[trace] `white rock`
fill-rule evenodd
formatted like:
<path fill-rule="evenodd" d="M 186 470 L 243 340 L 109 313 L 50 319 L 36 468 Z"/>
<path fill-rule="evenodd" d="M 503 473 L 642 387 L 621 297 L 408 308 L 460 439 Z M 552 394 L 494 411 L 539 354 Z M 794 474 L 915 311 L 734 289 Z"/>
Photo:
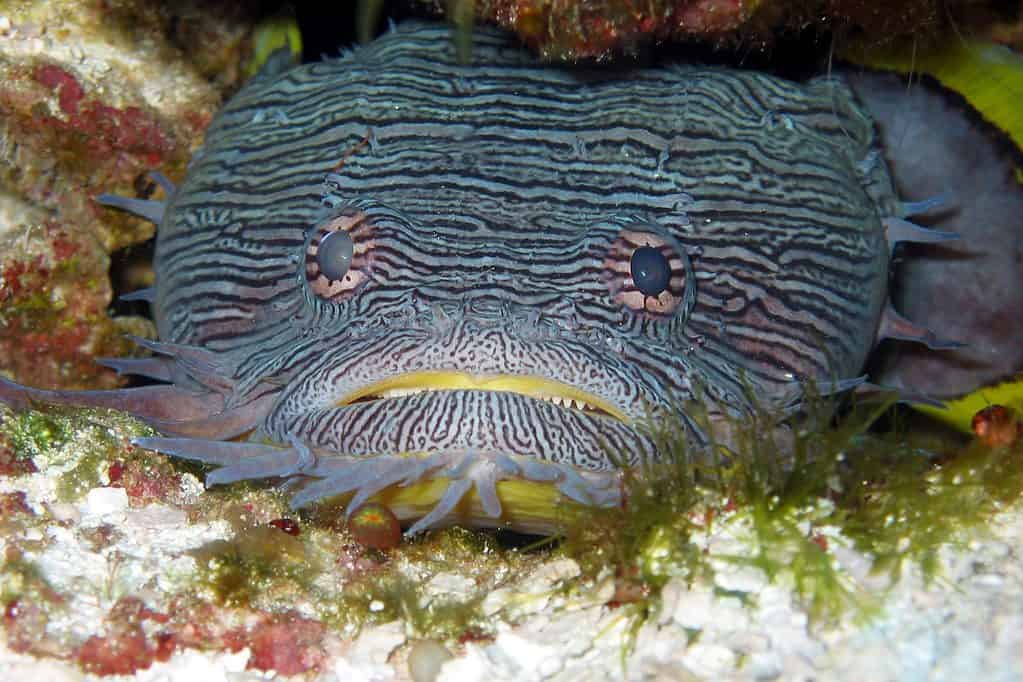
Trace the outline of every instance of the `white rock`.
<path fill-rule="evenodd" d="M 744 668 L 755 681 L 764 682 L 777 679 L 782 673 L 784 668 L 780 654 L 775 651 L 756 652 L 750 656 Z"/>
<path fill-rule="evenodd" d="M 523 586 L 527 590 L 534 593 L 552 590 L 559 583 L 565 580 L 573 578 L 580 574 L 580 566 L 573 560 L 565 558 L 546 563 L 533 572 Z"/>
<path fill-rule="evenodd" d="M 567 611 L 558 618 L 549 620 L 533 620 L 517 630 L 519 634 L 533 641 L 555 646 L 561 656 L 573 658 L 581 656 L 594 646 L 594 632 L 599 630 L 598 624 L 601 619 L 601 611 L 598 607 L 585 610 Z"/>
<path fill-rule="evenodd" d="M 367 679 L 378 679 L 369 674 L 376 674 L 385 667 L 393 675 L 393 668 L 387 664 L 387 660 L 395 649 L 405 643 L 406 639 L 403 622 L 395 621 L 383 625 L 363 630 L 353 643 L 347 658 L 353 669 L 359 670 L 368 675 Z"/>
<path fill-rule="evenodd" d="M 683 659 L 684 665 L 695 674 L 701 677 L 709 679 L 718 679 L 735 671 L 736 655 L 728 648 L 721 645 L 696 643 L 688 648 Z"/>
<path fill-rule="evenodd" d="M 250 657 L 250 650 L 245 648 L 235 653 L 204 652 L 192 649 L 188 649 L 178 652 L 168 662 L 156 662 L 150 668 L 137 672 L 134 678 L 139 682 L 172 682 L 178 680 L 190 680 L 206 682 L 239 682 L 246 677 L 256 680 L 255 676 L 246 676 L 246 666 Z"/>
<path fill-rule="evenodd" d="M 1005 581 L 1003 576 L 993 573 L 985 573 L 974 576 L 973 581 L 976 585 L 987 588 L 1001 588 Z"/>
<path fill-rule="evenodd" d="M 701 630 L 714 619 L 715 611 L 715 598 L 710 592 L 700 589 L 682 593 L 678 595 L 673 616 L 676 623 L 685 629 Z"/>
<path fill-rule="evenodd" d="M 470 578 L 453 573 L 438 573 L 430 580 L 425 589 L 426 595 L 431 598 L 452 599 L 464 600 L 469 598 L 476 592 L 476 582 Z"/>
<path fill-rule="evenodd" d="M 513 591 L 509 588 L 503 587 L 494 590 L 487 594 L 482 603 L 481 607 L 483 614 L 488 617 L 492 617 L 505 608 Z"/>
<path fill-rule="evenodd" d="M 719 588 L 729 591 L 757 594 L 769 584 L 767 577 L 760 569 L 750 566 L 737 565 L 730 562 L 713 562 L 715 570 L 714 581 Z"/>
<path fill-rule="evenodd" d="M 85 675 L 71 665 L 57 661 L 41 659 L 9 651 L 4 645 L 0 642 L 0 680 L 7 682 L 38 682 L 42 680 L 49 682 L 79 682 L 85 680 Z"/>
<path fill-rule="evenodd" d="M 100 487 L 90 490 L 80 508 L 81 513 L 85 519 L 83 523 L 90 525 L 91 517 L 96 517 L 100 519 L 124 512 L 128 508 L 129 502 L 127 493 L 124 488 Z"/>
<path fill-rule="evenodd" d="M 465 655 L 448 662 L 442 668 L 436 682 L 494 682 L 500 678 L 495 674 L 489 660 L 483 652 L 483 647 L 470 643 L 466 645 Z"/>
<path fill-rule="evenodd" d="M 673 620 L 680 601 L 689 590 L 681 580 L 676 579 L 672 579 L 662 588 L 660 604 L 660 608 L 657 617 L 657 623 L 660 625 L 666 625 Z"/>
<path fill-rule="evenodd" d="M 81 518 L 81 513 L 75 505 L 68 503 L 58 502 L 54 502 L 46 505 L 49 512 L 57 521 L 75 523 L 79 523 Z"/>
<path fill-rule="evenodd" d="M 506 627 L 498 635 L 493 644 L 486 649 L 486 655 L 493 662 L 503 667 L 519 679 L 527 680 L 542 679 L 545 675 L 545 671 L 559 671 L 565 664 L 557 646 L 544 644 L 528 639 Z"/>

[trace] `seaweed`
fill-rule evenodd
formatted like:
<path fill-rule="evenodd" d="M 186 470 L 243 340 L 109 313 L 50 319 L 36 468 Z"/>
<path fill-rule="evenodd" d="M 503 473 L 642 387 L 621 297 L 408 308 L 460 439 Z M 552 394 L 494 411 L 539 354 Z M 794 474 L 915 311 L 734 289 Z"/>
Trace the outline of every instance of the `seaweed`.
<path fill-rule="evenodd" d="M 746 415 L 728 418 L 729 444 L 713 443 L 709 451 L 689 447 L 679 418 L 647 424 L 666 457 L 624 474 L 625 502 L 620 508 L 601 510 L 569 526 L 561 551 L 580 562 L 584 579 L 595 579 L 610 566 L 634 598 L 624 615 L 635 620 L 622 650 L 630 650 L 639 628 L 659 606 L 661 589 L 672 578 L 712 584 L 725 565 L 757 569 L 767 582 L 789 585 L 815 624 L 850 613 L 856 621 L 869 619 L 884 602 L 878 583 L 894 584 L 910 566 L 928 583 L 941 578 L 939 558 L 943 548 L 960 546 L 982 532 L 995 515 L 1017 503 L 1023 493 L 1023 445 L 991 448 L 934 424 L 907 428 L 894 401 L 852 404 L 835 417 L 836 401 L 811 394 L 797 417 L 756 406 Z M 842 564 L 835 550 L 842 545 L 865 556 L 871 565 L 869 576 L 857 576 Z M 683 408 L 711 433 L 706 407 L 698 401 Z M 728 593 L 754 604 L 756 593 Z M 884 415 L 888 425 L 876 426 Z"/>

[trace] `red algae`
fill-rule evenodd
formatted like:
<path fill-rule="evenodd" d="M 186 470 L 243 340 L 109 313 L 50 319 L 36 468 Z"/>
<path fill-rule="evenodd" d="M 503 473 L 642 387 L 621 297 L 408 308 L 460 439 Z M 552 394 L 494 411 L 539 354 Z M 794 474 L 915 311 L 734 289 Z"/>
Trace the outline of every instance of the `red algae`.
<path fill-rule="evenodd" d="M 438 14 L 446 12 L 455 25 L 467 8 L 477 23 L 494 23 L 512 32 L 544 58 L 554 60 L 610 60 L 622 53 L 635 53 L 640 46 L 665 41 L 682 41 L 714 47 L 769 50 L 783 36 L 810 30 L 880 42 L 894 41 L 901 38 L 918 40 L 936 37 L 952 23 L 960 26 L 965 21 L 975 31 L 1002 37 L 1002 42 L 1019 41 L 1019 22 L 1005 24 L 1005 14 L 997 0 L 939 2 L 935 0 L 895 0 L 880 10 L 878 3 L 855 0 L 828 0 L 809 2 L 786 0 L 649 0 L 641 3 L 618 0 L 484 0 L 439 3 L 434 0 L 419 0 L 419 4 Z"/>
<path fill-rule="evenodd" d="M 288 518 L 278 518 L 270 521 L 268 525 L 269 525 L 289 535 L 298 536 L 301 532 L 300 525 L 295 520 Z"/>
<path fill-rule="evenodd" d="M 155 636 L 155 645 L 154 658 L 156 661 L 165 662 L 169 660 L 177 649 L 177 638 L 173 633 L 160 631 Z"/>
<path fill-rule="evenodd" d="M 975 413 L 971 423 L 972 429 L 977 439 L 989 447 L 1009 447 L 1016 443 L 1023 432 L 1023 424 L 1014 411 L 1007 407 L 1000 405 L 991 405 Z"/>
<path fill-rule="evenodd" d="M 5 519 L 17 514 L 34 515 L 26 500 L 26 496 L 24 492 L 19 491 L 11 493 L 4 493 L 0 494 L 0 519 Z"/>
<path fill-rule="evenodd" d="M 106 104 L 96 99 L 85 99 L 84 89 L 72 74 L 55 65 L 45 65 L 36 67 L 33 77 L 35 81 L 55 92 L 63 116 L 38 115 L 36 123 L 53 128 L 58 133 L 76 136 L 75 141 L 84 140 L 84 149 L 97 159 L 103 159 L 117 152 L 125 152 L 141 156 L 145 163 L 155 166 L 162 164 L 166 155 L 174 151 L 175 145 L 154 116 L 134 105 L 120 109 Z"/>
<path fill-rule="evenodd" d="M 124 444 L 125 458 L 112 460 L 106 467 L 106 482 L 110 487 L 125 488 L 131 507 L 141 507 L 153 503 L 171 503 L 181 490 L 182 475 L 174 469 L 173 464 L 164 458 L 143 456 L 137 456 L 139 449 L 129 444 Z"/>
<path fill-rule="evenodd" d="M 150 648 L 142 628 L 136 624 L 125 631 L 113 636 L 91 636 L 76 650 L 74 656 L 84 671 L 99 675 L 128 675 L 149 667 L 155 658 L 155 649 Z"/>
<path fill-rule="evenodd" d="M 261 623 L 248 633 L 247 642 L 253 653 L 247 667 L 263 670 L 273 670 L 282 675 L 294 675 L 320 667 L 327 656 L 320 646 L 325 628 L 322 623 L 297 616 L 285 616 L 282 622 Z"/>
<path fill-rule="evenodd" d="M 173 470 L 173 466 L 165 462 L 150 464 L 137 461 L 130 461 L 126 467 L 120 482 L 127 492 L 130 504 L 134 506 L 142 506 L 154 502 L 167 502 L 168 498 L 179 491 L 181 486 L 181 476 Z"/>
<path fill-rule="evenodd" d="M 168 622 L 169 616 L 149 609 L 142 600 L 134 597 L 125 597 L 116 602 L 105 618 L 107 632 L 103 635 L 92 635 L 76 648 L 73 656 L 84 671 L 99 675 L 128 675 L 147 668 L 156 660 L 167 660 L 173 651 L 173 646 L 167 651 L 166 637 L 157 635 L 152 638 L 148 637 L 142 624 L 148 620 L 160 623 Z"/>
<path fill-rule="evenodd" d="M 98 253 L 95 241 L 87 234 L 78 233 L 55 220 L 47 220 L 34 232 L 36 253 L 9 256 L 0 260 L 0 369 L 17 377 L 31 377 L 31 382 L 38 386 L 73 388 L 98 387 L 109 388 L 120 384 L 115 373 L 94 363 L 93 359 L 96 354 L 121 355 L 129 351 L 129 344 L 123 337 L 124 329 L 108 317 L 106 310 L 111 294 L 106 272 L 110 264 L 104 254 Z"/>
<path fill-rule="evenodd" d="M 77 79 L 65 70 L 56 65 L 48 64 L 37 67 L 34 76 L 36 81 L 52 90 L 58 91 L 61 110 L 68 114 L 77 113 L 79 104 L 84 96 L 84 91 Z"/>
<path fill-rule="evenodd" d="M 0 434 L 0 477 L 7 476 L 19 476 L 36 472 L 37 468 L 31 458 L 21 456 L 15 452 L 14 448 L 5 442 L 6 438 Z"/>
<path fill-rule="evenodd" d="M 39 650 L 41 642 L 45 635 L 46 625 L 49 619 L 44 608 L 35 601 L 27 598 L 16 598 L 4 605 L 2 621 L 6 644 L 11 650 L 20 653 L 46 653 Z"/>
<path fill-rule="evenodd" d="M 240 84 L 242 60 L 259 11 L 228 2 L 206 9 L 209 3 L 148 3 L 120 0 L 114 3 L 83 3 L 69 13 L 63 3 L 15 3 L 4 9 L 5 48 L 0 58 L 0 183 L 4 188 L 6 225 L 0 226 L 0 373 L 19 382 L 45 388 L 114 388 L 121 383 L 114 372 L 91 362 L 95 356 L 125 356 L 133 352 L 123 334 L 152 335 L 152 325 L 139 318 L 112 319 L 107 309 L 112 298 L 109 253 L 152 237 L 154 226 L 130 215 L 102 208 L 93 199 L 102 192 L 161 199 L 159 188 L 143 179 L 154 168 L 178 179 L 224 97 Z M 130 34 L 118 23 L 131 16 Z"/>

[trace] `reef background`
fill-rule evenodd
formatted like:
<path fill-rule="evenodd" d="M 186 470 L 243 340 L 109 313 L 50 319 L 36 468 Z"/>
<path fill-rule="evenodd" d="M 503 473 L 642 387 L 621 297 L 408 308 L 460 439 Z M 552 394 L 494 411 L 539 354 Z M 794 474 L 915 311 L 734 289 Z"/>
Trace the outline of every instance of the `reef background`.
<path fill-rule="evenodd" d="M 265 670 L 312 679 L 622 679 L 961 679 L 968 675 L 1004 681 L 1023 677 L 1023 576 L 1018 447 L 993 457 L 963 440 L 952 444 L 971 453 L 906 490 L 882 486 L 863 493 L 878 513 L 862 531 L 875 540 L 866 550 L 850 524 L 839 525 L 827 499 L 802 497 L 738 507 L 730 497 L 686 498 L 685 514 L 665 515 L 662 496 L 649 516 L 598 520 L 561 548 L 524 551 L 485 534 L 451 530 L 396 549 L 369 548 L 328 513 L 295 519 L 272 489 L 245 485 L 203 493 L 201 471 L 129 446 L 146 427 L 108 412 L 73 410 L 0 415 L 0 678 L 10 680 L 115 675 L 263 680 Z M 218 106 L 241 84 L 268 37 L 287 32 L 287 14 L 277 2 L 0 1 L 0 374 L 43 388 L 108 388 L 124 382 L 92 358 L 133 352 L 122 334 L 154 335 L 141 303 L 114 304 L 112 295 L 152 284 L 146 259 L 153 226 L 92 202 L 101 191 L 148 198 L 161 192 L 145 173 L 158 169 L 177 181 Z M 829 56 L 909 44 L 932 47 L 968 35 L 1023 50 L 1021 8 L 997 2 L 716 0 L 631 2 L 623 0 L 418 1 L 399 3 L 366 2 L 323 16 L 300 3 L 293 14 L 307 27 L 306 59 L 382 27 L 382 19 L 420 13 L 444 15 L 463 28 L 474 18 L 506 25 L 548 60 L 642 58 L 659 41 L 685 40 L 689 49 L 727 61 L 804 72 L 826 67 Z"/>
<path fill-rule="evenodd" d="M 113 372 L 91 362 L 95 356 L 121 356 L 133 352 L 124 332 L 150 337 L 154 332 L 141 304 L 117 305 L 113 297 L 153 283 L 146 259 L 154 227 L 133 217 L 99 207 L 92 199 L 102 191 L 149 198 L 160 191 L 145 173 L 157 169 L 177 181 L 213 115 L 251 70 L 252 58 L 287 25 L 288 8 L 273 2 L 132 1 L 0 2 L 0 276 L 0 373 L 34 386 L 67 388 L 112 387 L 120 382 Z M 632 2 L 621 0 L 422 1 L 391 3 L 368 0 L 324 10 L 309 2 L 293 10 L 305 33 L 304 58 L 313 60 L 385 27 L 384 18 L 398 19 L 412 15 L 445 15 L 454 22 L 453 39 L 469 50 L 465 30 L 473 18 L 506 26 L 547 59 L 610 61 L 613 57 L 634 58 L 667 41 L 683 41 L 684 49 L 702 58 L 805 74 L 823 69 L 832 56 L 866 49 L 868 55 L 894 45 L 922 50 L 970 35 L 1020 48 L 1023 43 L 1023 22 L 1018 4 L 989 1 L 902 0 L 882 6 L 870 0 L 708 0 Z"/>

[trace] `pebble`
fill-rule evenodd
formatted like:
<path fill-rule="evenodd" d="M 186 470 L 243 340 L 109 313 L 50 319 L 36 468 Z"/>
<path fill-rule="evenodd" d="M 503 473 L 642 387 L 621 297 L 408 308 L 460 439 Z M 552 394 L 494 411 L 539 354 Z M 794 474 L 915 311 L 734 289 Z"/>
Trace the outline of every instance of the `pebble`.
<path fill-rule="evenodd" d="M 54 502 L 47 505 L 50 514 L 58 521 L 74 523 L 78 523 L 81 518 L 81 513 L 75 505 L 69 503 L 59 502 Z"/>
<path fill-rule="evenodd" d="M 427 595 L 432 598 L 454 599 L 465 600 L 473 596 L 476 590 L 476 582 L 471 578 L 453 573 L 446 572 L 434 575 L 427 585 L 425 590 Z"/>
<path fill-rule="evenodd" d="M 395 672 L 387 662 L 393 652 L 405 642 L 404 624 L 399 621 L 395 621 L 380 626 L 364 629 L 352 644 L 346 658 L 335 659 L 334 666 L 337 679 L 341 681 L 391 679 Z"/>
<path fill-rule="evenodd" d="M 451 652 L 442 644 L 435 640 L 418 640 L 412 647 L 408 657 L 409 674 L 414 682 L 433 682 L 437 679 L 444 664 L 453 658 Z"/>
<path fill-rule="evenodd" d="M 100 487 L 89 490 L 84 503 L 81 507 L 81 511 L 84 516 L 96 516 L 101 517 L 122 512 L 128 508 L 129 502 L 127 493 L 124 488 Z"/>
<path fill-rule="evenodd" d="M 546 563 L 533 572 L 526 584 L 527 589 L 534 593 L 549 591 L 562 581 L 576 577 L 580 574 L 580 567 L 574 560 L 565 558 Z"/>
<path fill-rule="evenodd" d="M 784 670 L 784 666 L 781 657 L 777 651 L 768 651 L 751 654 L 746 664 L 745 669 L 753 678 L 759 682 L 765 682 L 776 679 L 781 676 Z"/>
<path fill-rule="evenodd" d="M 715 569 L 714 582 L 722 590 L 755 594 L 759 592 L 769 584 L 767 577 L 761 570 L 750 566 L 737 566 L 728 562 L 715 562 Z"/>
<path fill-rule="evenodd" d="M 727 647 L 716 644 L 702 644 L 698 643 L 689 646 L 683 659 L 684 665 L 697 676 L 708 679 L 717 679 L 734 671 L 737 656 Z"/>
<path fill-rule="evenodd" d="M 692 630 L 712 629 L 718 632 L 735 632 L 744 630 L 749 627 L 750 619 L 749 607 L 744 606 L 736 597 L 718 597 L 704 588 L 679 596 L 675 606 L 674 619 L 681 627 Z"/>

